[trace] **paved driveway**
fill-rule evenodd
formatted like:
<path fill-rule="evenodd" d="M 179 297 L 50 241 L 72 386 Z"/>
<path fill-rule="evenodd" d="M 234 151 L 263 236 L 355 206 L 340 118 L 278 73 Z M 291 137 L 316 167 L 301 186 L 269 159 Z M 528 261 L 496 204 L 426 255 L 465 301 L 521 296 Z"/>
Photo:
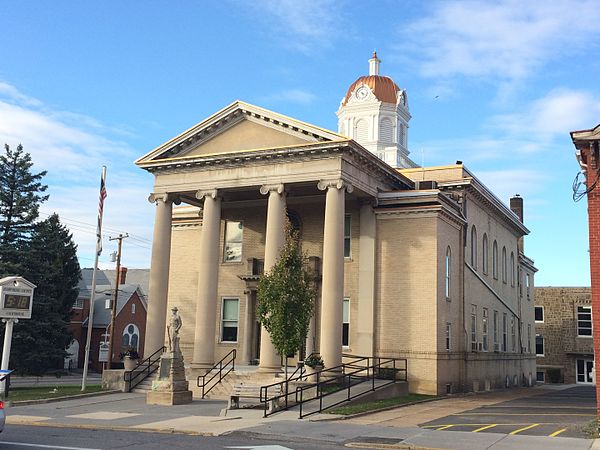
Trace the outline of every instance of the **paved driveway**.
<path fill-rule="evenodd" d="M 422 428 L 451 431 L 463 431 L 481 433 L 498 433 L 514 435 L 518 434 L 522 435 L 574 437 L 587 437 L 583 430 L 584 426 L 596 418 L 596 399 L 594 387 L 581 385 L 561 390 L 545 390 L 538 394 L 487 405 L 477 408 L 452 414 L 427 422 L 419 424 Z"/>

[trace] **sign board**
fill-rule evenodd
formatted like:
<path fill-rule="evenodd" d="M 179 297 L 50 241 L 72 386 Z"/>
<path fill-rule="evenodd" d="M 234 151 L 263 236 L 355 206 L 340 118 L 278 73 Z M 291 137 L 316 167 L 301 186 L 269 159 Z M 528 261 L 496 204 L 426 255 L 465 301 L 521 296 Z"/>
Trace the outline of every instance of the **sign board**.
<path fill-rule="evenodd" d="M 10 370 L 6 369 L 7 370 L 0 370 L 0 381 L 2 381 L 10 375 L 13 371 L 14 370 Z"/>
<path fill-rule="evenodd" d="M 109 348 L 109 346 L 108 342 L 100 342 L 99 351 L 99 356 L 98 361 L 101 362 L 108 362 Z"/>
<path fill-rule="evenodd" d="M 12 276 L 0 279 L 0 318 L 8 318 L 27 319 L 31 318 L 33 294 L 34 289 L 36 286 L 22 277 Z"/>

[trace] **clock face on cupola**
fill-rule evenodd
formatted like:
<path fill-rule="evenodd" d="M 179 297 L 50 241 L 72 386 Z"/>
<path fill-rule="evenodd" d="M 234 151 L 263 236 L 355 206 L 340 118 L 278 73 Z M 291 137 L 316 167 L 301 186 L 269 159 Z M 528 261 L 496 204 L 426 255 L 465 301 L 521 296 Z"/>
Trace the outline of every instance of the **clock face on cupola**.
<path fill-rule="evenodd" d="M 380 62 L 375 51 L 369 62 L 369 75 L 360 77 L 350 85 L 337 113 L 339 121 L 339 133 L 353 139 L 357 142 L 393 167 L 417 167 L 408 157 L 407 140 L 408 123 L 411 117 L 408 108 L 408 104 L 405 90 L 399 88 L 391 77 L 379 75 Z"/>

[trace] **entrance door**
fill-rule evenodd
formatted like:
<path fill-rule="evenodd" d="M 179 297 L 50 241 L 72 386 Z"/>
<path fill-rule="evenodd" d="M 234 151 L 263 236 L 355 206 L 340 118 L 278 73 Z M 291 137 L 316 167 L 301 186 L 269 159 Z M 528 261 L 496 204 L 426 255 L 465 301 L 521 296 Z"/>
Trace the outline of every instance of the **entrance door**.
<path fill-rule="evenodd" d="M 594 363 L 593 359 L 576 359 L 576 380 L 578 384 L 591 384 L 593 381 L 592 375 L 592 371 L 594 366 Z"/>

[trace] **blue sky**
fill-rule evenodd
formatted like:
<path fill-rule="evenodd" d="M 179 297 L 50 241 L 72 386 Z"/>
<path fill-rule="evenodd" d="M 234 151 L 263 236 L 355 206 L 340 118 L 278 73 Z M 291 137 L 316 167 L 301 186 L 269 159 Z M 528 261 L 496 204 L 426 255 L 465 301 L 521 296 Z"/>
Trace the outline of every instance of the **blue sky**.
<path fill-rule="evenodd" d="M 369 56 L 375 48 L 382 62 L 381 71 L 407 90 L 411 114 L 409 146 L 413 160 L 426 165 L 442 165 L 461 160 L 504 201 L 517 192 L 525 198 L 525 221 L 532 233 L 525 240 L 526 251 L 539 268 L 536 285 L 589 285 L 586 201 L 572 202 L 572 181 L 579 169 L 568 131 L 590 128 L 600 123 L 600 26 L 600 12 L 595 1 L 453 1 L 429 2 L 314 0 L 192 2 L 140 1 L 67 2 L 25 1 L 0 2 L 0 142 L 15 146 L 21 142 L 32 155 L 37 170 L 46 170 L 51 198 L 42 208 L 43 217 L 56 211 L 73 232 L 83 267 L 92 267 L 99 175 L 102 164 L 108 165 L 105 237 L 128 231 L 133 237 L 124 241 L 123 265 L 148 268 L 154 208 L 145 200 L 152 189 L 152 176 L 136 168 L 132 161 L 231 102 L 240 99 L 336 131 L 335 112 L 348 86 L 359 76 L 367 73 Z M 117 246 L 105 239 L 101 267 L 113 267 L 108 254 Z"/>

